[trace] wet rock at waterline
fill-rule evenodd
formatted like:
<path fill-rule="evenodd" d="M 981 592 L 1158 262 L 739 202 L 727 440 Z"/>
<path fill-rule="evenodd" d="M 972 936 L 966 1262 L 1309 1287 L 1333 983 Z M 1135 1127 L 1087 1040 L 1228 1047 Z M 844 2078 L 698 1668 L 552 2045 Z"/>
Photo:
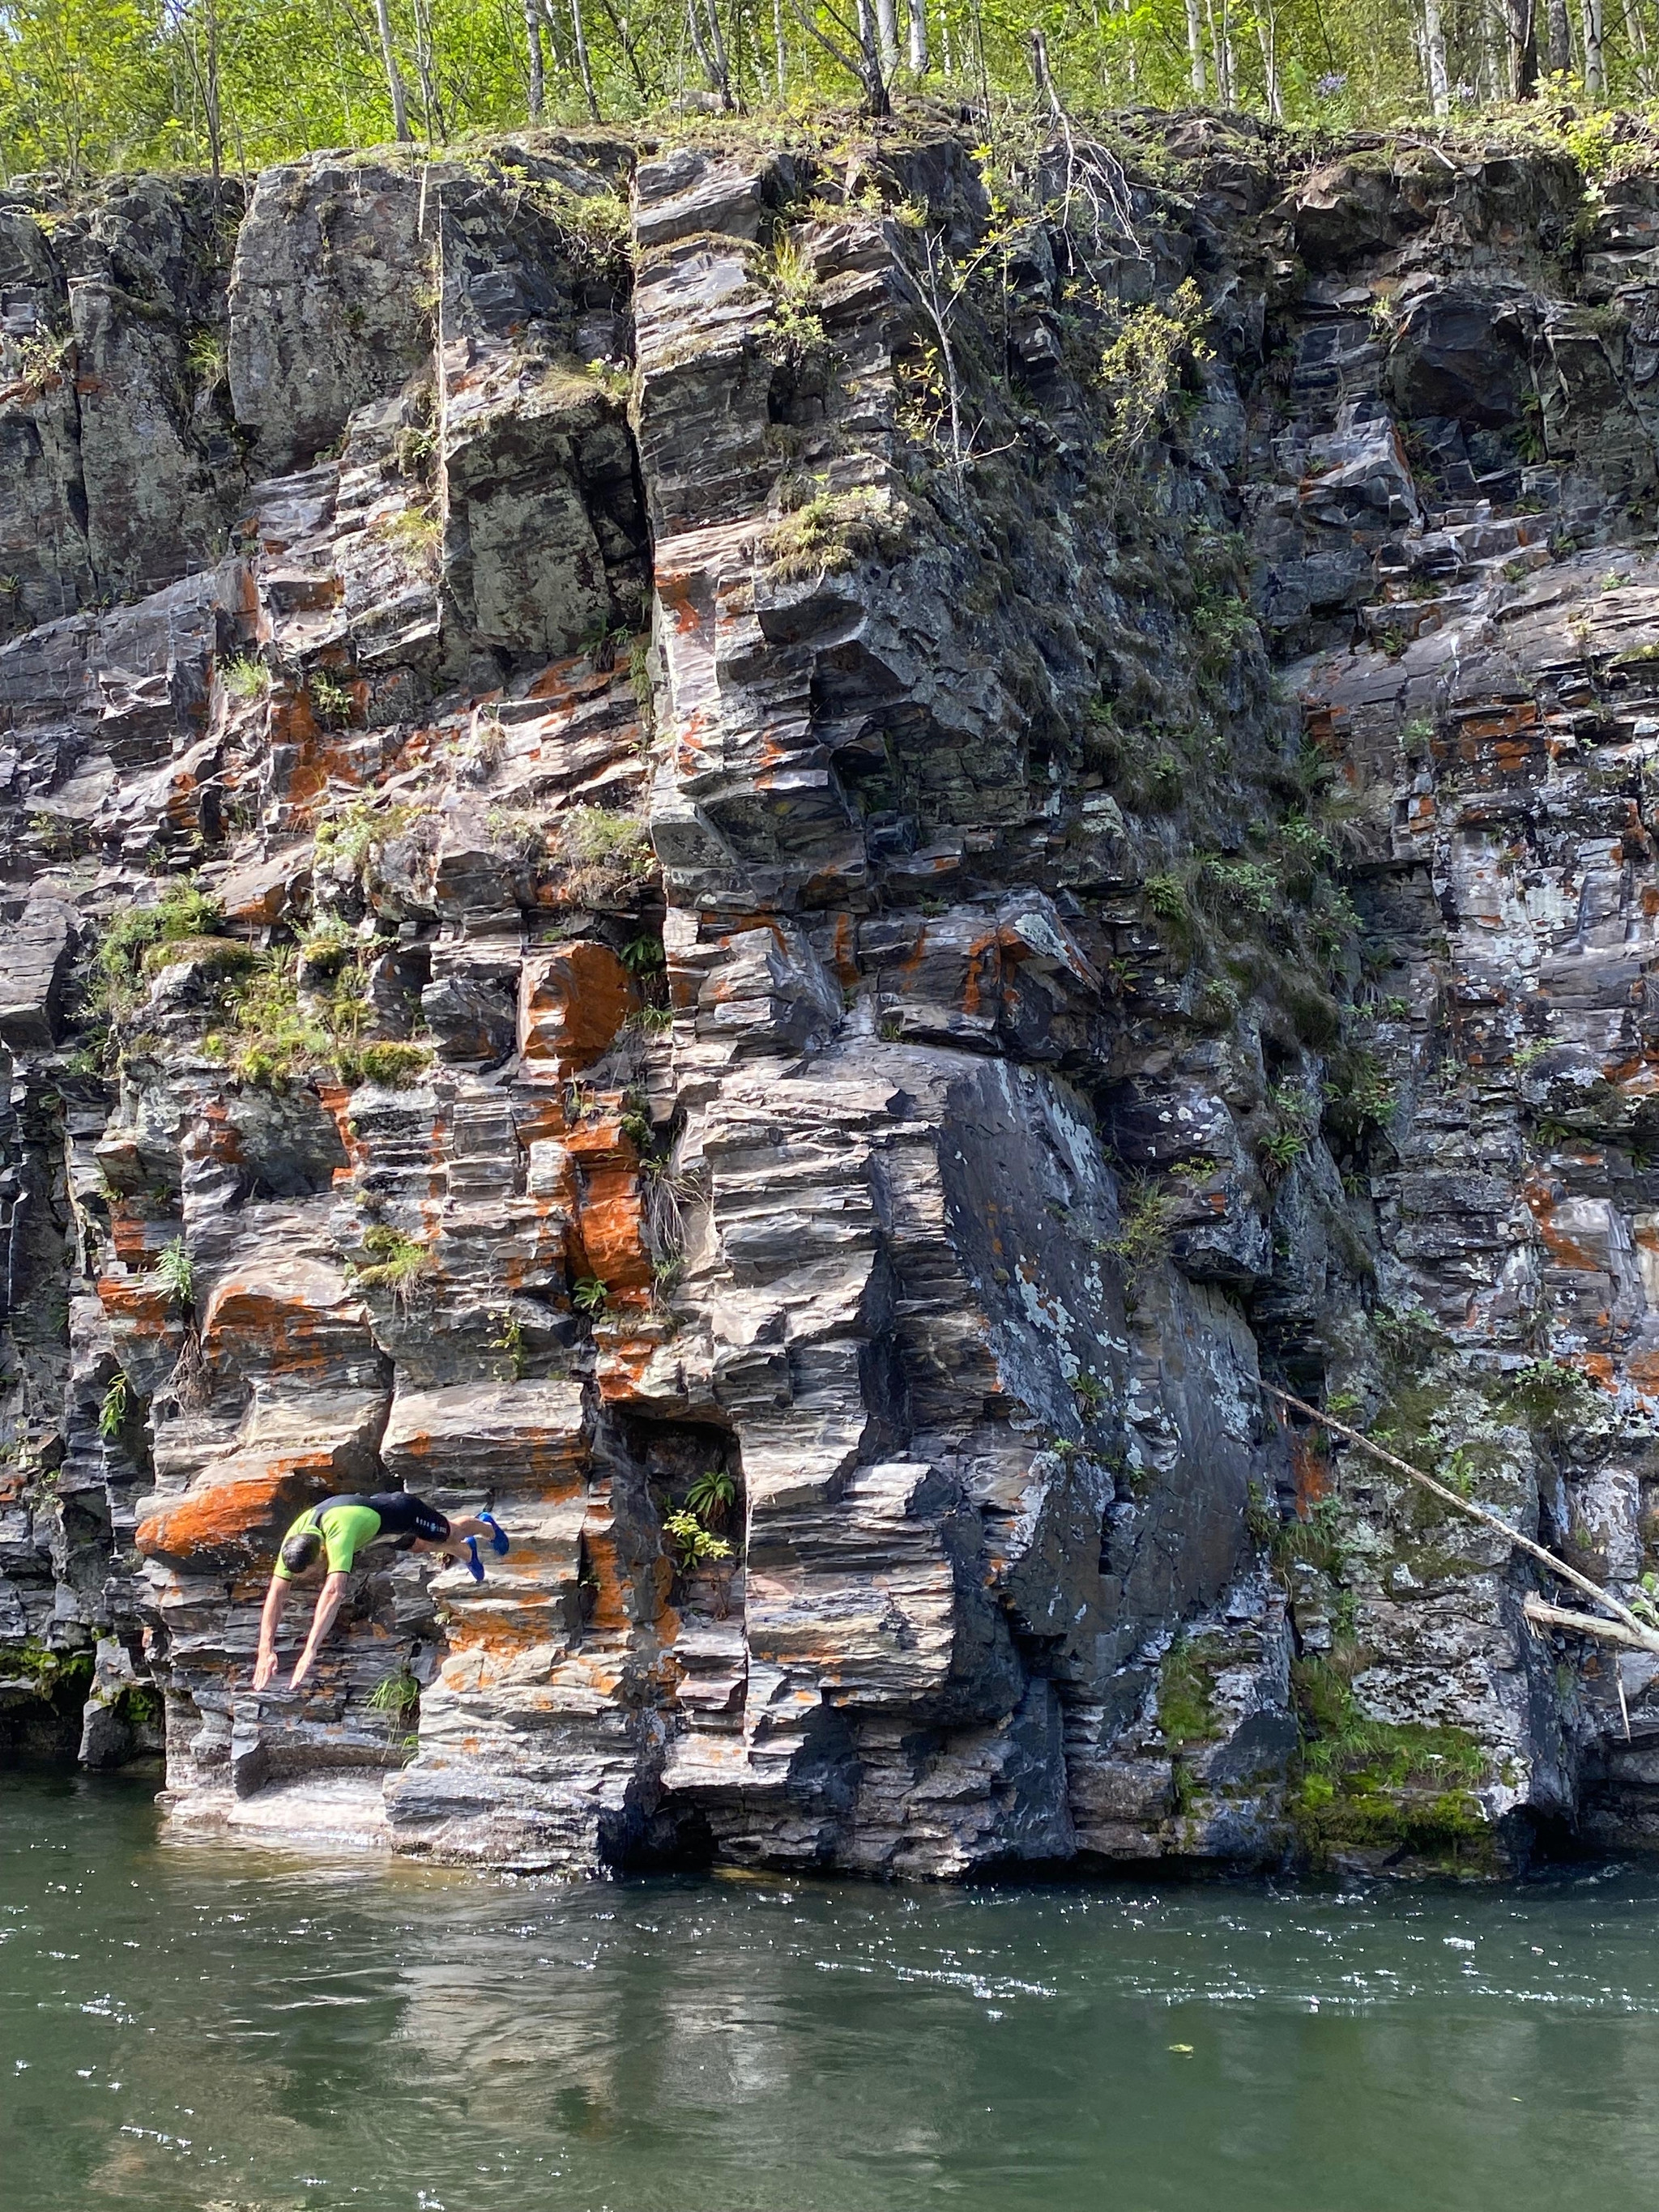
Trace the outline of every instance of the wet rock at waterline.
<path fill-rule="evenodd" d="M 987 247 L 989 205 L 965 145 L 942 126 L 778 153 L 732 132 L 678 147 L 533 132 L 424 168 L 392 154 L 289 164 L 214 208 L 189 182 L 6 192 L 0 608 L 4 1471 L 0 1472 L 0 1746 L 118 1764 L 164 1741 L 174 1815 L 276 1829 L 336 1803 L 349 1832 L 448 1860 L 568 1871 L 702 1859 L 944 1878 L 1022 1863 L 1199 1859 L 1500 1870 L 1559 1831 L 1632 1849 L 1659 1835 L 1645 1659 L 1607 1651 L 1527 1627 L 1524 1574 L 1500 1540 L 1275 1418 L 1255 1381 L 1283 1375 L 1627 1594 L 1659 1544 L 1659 1179 L 1650 957 L 1659 886 L 1647 816 L 1659 730 L 1651 277 L 1638 201 L 1594 204 L 1558 156 L 1358 157 L 1310 173 L 1254 130 L 1177 118 L 1131 155 L 1132 234 L 1038 207 L 989 250 L 939 337 L 927 259 Z M 249 1690 L 264 1574 L 285 1521 L 318 1497 L 392 1481 L 457 1512 L 492 1502 L 514 1543 L 487 1578 L 371 1554 L 302 1696 Z"/>

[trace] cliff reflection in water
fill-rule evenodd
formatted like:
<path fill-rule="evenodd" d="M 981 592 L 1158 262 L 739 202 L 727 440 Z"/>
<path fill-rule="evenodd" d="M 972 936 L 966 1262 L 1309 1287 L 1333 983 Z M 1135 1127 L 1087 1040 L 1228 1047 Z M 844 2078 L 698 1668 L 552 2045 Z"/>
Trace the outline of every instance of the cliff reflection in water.
<path fill-rule="evenodd" d="M 1532 2212 L 1639 2187 L 1659 2148 L 1650 2087 L 1659 2054 L 1659 1887 L 1619 1869 L 1523 1890 L 1344 1892 L 1243 1886 L 925 1891 L 766 1881 L 536 1887 L 364 1859 L 313 1863 L 221 1844 L 165 1842 L 143 1791 L 10 1776 L 0 1800 L 0 2162 L 8 2201 L 35 2212 L 285 2212 L 340 2203 L 363 2212 L 887 2212 L 925 2203 L 1062 2212 L 1099 2204 L 1185 2212 L 1222 2200 L 1239 2212 L 1340 2203 L 1349 2212 L 1454 2201 L 1468 2212 Z"/>

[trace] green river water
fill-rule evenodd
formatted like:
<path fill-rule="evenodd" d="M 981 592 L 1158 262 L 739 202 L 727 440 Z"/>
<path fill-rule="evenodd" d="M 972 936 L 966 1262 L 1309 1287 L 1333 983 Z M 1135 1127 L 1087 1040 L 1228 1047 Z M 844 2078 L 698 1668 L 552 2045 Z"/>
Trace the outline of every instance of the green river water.
<path fill-rule="evenodd" d="M 657 1881 L 566 1887 L 169 1838 L 137 1784 L 0 1773 L 0 2203 L 9 2212 L 283 2212 L 349 2206 L 369 2212 L 875 2212 L 931 2204 L 1051 2212 L 1553 2212 L 1575 2204 L 1645 2205 L 1659 2197 L 1659 1875 L 1607 1866 L 1494 1893 L 1284 1885 L 1131 1885 L 916 1892 L 787 1880 Z"/>

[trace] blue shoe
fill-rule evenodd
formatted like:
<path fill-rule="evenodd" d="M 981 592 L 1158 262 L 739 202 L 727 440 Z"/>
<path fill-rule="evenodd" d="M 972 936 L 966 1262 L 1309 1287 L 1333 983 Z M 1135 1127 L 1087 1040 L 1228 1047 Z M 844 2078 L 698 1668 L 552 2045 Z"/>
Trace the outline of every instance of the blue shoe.
<path fill-rule="evenodd" d="M 508 1537 L 489 1511 L 481 1511 L 477 1516 L 491 1531 L 490 1540 L 493 1551 L 497 1557 L 505 1556 L 509 1549 Z"/>
<path fill-rule="evenodd" d="M 475 1583 L 482 1583 L 485 1580 L 484 1570 L 479 1557 L 476 1539 L 470 1536 L 464 1540 L 467 1554 L 468 1571 Z"/>

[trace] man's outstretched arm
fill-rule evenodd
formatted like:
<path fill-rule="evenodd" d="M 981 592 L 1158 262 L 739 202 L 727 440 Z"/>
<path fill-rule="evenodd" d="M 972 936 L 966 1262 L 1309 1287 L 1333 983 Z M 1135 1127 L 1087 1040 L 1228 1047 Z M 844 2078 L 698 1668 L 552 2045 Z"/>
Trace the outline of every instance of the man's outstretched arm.
<path fill-rule="evenodd" d="M 330 1571 L 320 1592 L 305 1649 L 293 1674 L 291 1686 L 298 1688 L 309 1673 L 319 1649 L 337 1612 L 349 1579 L 346 1572 Z"/>
<path fill-rule="evenodd" d="M 291 1583 L 283 1576 L 272 1575 L 262 1612 L 253 1686 L 256 1692 L 265 1688 L 276 1671 L 277 1659 L 275 1646 L 276 1637 Z"/>

